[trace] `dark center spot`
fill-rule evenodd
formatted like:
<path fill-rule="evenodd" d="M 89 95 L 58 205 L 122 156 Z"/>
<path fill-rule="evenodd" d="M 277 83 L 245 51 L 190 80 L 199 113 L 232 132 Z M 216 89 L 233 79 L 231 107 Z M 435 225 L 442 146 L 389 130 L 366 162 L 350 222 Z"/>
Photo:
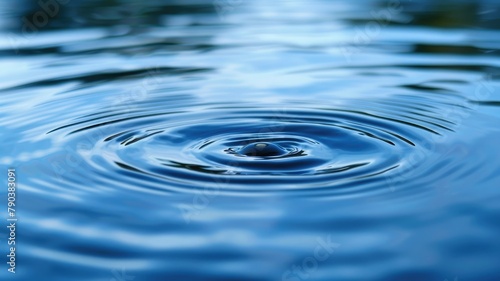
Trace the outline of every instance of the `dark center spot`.
<path fill-rule="evenodd" d="M 260 143 L 255 143 L 249 144 L 240 149 L 237 153 L 248 156 L 276 156 L 283 155 L 287 153 L 287 151 L 281 147 L 275 144 L 262 142 L 258 142 Z"/>

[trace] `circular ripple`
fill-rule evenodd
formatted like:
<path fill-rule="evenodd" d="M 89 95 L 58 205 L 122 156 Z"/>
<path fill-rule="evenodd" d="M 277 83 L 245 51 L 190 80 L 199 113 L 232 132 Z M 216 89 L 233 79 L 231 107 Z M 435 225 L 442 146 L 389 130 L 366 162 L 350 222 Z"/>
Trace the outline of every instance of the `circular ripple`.
<path fill-rule="evenodd" d="M 417 145 L 431 134 L 439 135 L 446 124 L 440 123 L 429 115 L 424 118 L 400 114 L 384 115 L 370 109 L 362 111 L 351 111 L 346 109 L 313 107 L 289 109 L 283 113 L 271 108 L 256 108 L 231 105 L 223 107 L 203 107 L 198 110 L 167 112 L 160 110 L 143 114 L 139 111 L 126 115 L 103 115 L 53 130 L 71 129 L 70 134 L 88 134 L 92 131 L 105 130 L 107 135 L 96 142 L 86 160 L 103 170 L 118 169 L 120 173 L 149 184 L 153 181 L 158 189 L 196 189 L 201 186 L 215 185 L 224 190 L 242 191 L 325 188 L 340 190 L 349 187 L 357 189 L 368 187 L 367 183 L 381 181 L 386 173 L 400 166 L 409 150 L 423 149 Z"/>

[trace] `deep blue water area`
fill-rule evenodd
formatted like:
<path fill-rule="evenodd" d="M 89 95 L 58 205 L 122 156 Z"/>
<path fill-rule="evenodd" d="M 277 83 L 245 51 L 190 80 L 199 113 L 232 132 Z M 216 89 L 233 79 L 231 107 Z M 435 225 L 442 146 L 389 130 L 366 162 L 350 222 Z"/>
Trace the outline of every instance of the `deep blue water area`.
<path fill-rule="evenodd" d="M 500 281 L 500 1 L 491 0 L 358 0 L 280 0 L 274 1 L 248 0 L 108 1 L 4 0 L 0 2 L 0 125 L 1 209 L 0 279 L 39 281 L 195 281 L 199 280 L 328 281 Z M 8 185 L 8 169 L 15 170 L 16 273 L 9 272 Z"/>

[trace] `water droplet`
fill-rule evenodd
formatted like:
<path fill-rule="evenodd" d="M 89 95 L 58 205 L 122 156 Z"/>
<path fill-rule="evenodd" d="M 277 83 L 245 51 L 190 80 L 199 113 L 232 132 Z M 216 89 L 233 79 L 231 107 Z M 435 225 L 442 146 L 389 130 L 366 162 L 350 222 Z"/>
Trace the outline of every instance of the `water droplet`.
<path fill-rule="evenodd" d="M 261 157 L 272 156 L 278 156 L 286 154 L 287 152 L 285 149 L 278 145 L 271 143 L 264 142 L 261 142 L 257 143 L 252 143 L 245 146 L 238 151 L 239 154 L 249 156 L 257 156 Z"/>

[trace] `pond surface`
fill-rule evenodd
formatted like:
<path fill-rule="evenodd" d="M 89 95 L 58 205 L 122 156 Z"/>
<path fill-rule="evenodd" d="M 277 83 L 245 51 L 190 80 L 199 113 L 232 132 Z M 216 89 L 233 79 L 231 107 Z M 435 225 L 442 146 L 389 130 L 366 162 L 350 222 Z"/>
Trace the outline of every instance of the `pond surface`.
<path fill-rule="evenodd" d="M 35 1 L 0 1 L 0 130 L 3 141 L 0 157 L 4 185 L 8 168 L 16 169 L 17 195 L 17 274 L 8 273 L 5 261 L 0 272 L 1 280 L 93 281 L 226 280 L 459 281 L 500 280 L 500 148 L 500 3 L 496 1 L 328 1 L 324 0 L 268 1 L 59 1 L 43 7 Z M 8 255 L 4 231 L 1 248 Z"/>

